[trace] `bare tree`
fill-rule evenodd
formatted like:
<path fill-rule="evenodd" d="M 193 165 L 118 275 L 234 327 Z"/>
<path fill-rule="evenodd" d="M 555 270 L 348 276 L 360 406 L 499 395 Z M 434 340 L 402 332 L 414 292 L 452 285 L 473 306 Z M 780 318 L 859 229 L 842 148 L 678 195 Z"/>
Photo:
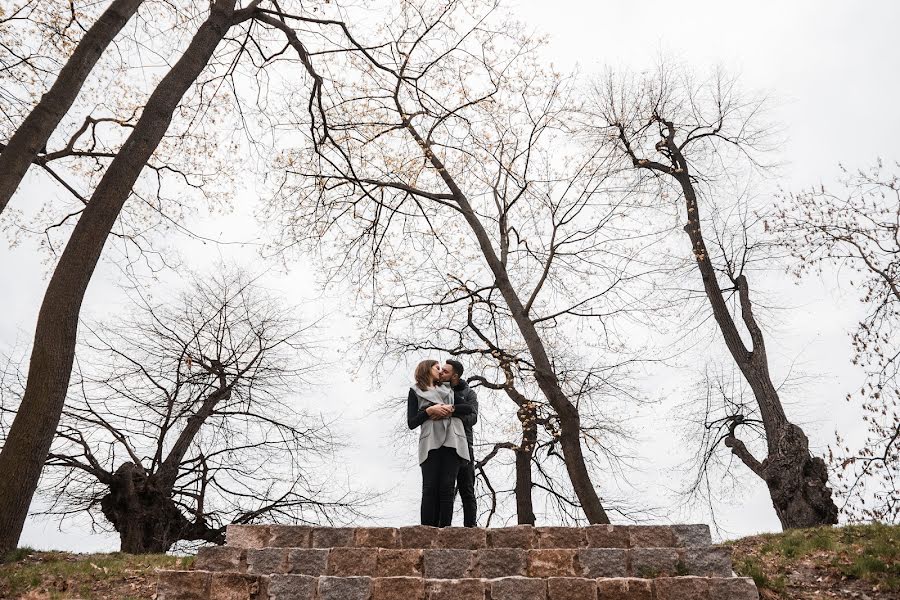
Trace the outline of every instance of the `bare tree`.
<path fill-rule="evenodd" d="M 315 523 L 358 516 L 365 501 L 360 494 L 336 489 L 332 472 L 336 445 L 323 418 L 297 409 L 298 395 L 308 373 L 316 368 L 316 343 L 311 327 L 298 321 L 293 311 L 241 271 L 225 269 L 220 273 L 196 280 L 172 302 L 162 304 L 137 297 L 137 309 L 123 319 L 88 325 L 86 339 L 79 344 L 74 377 L 57 435 L 49 455 L 42 488 L 52 502 L 44 514 L 76 518 L 87 513 L 95 524 L 118 531 L 123 551 L 133 553 L 164 552 L 180 541 L 224 542 L 225 526 L 230 523 L 252 523 L 260 520 Z"/>
<path fill-rule="evenodd" d="M 450 312 L 465 314 L 468 292 L 451 293 L 459 280 L 478 292 L 494 288 L 506 318 L 503 348 L 521 348 L 532 378 L 560 421 L 559 443 L 577 500 L 590 523 L 609 522 L 589 470 L 582 439 L 582 416 L 573 391 L 562 377 L 553 348 L 567 347 L 590 354 L 608 345 L 615 328 L 604 329 L 604 323 L 642 307 L 643 294 L 619 291 L 644 273 L 636 258 L 640 243 L 617 227 L 623 197 L 601 198 L 605 169 L 603 156 L 574 152 L 564 123 L 573 99 L 569 83 L 543 69 L 534 56 L 537 42 L 497 14 L 497 3 L 456 0 L 440 6 L 418 1 L 399 3 L 388 29 L 389 41 L 359 42 L 369 50 L 332 76 L 336 94 L 324 111 L 332 133 L 310 152 L 298 151 L 284 155 L 286 179 L 278 182 L 272 214 L 278 214 L 283 246 L 305 241 L 321 247 L 336 241 L 338 249 L 325 250 L 337 277 L 358 266 L 351 284 L 371 291 L 374 306 L 386 308 L 368 326 L 377 333 L 382 324 L 438 331 Z M 598 328 L 581 338 L 564 336 L 592 323 Z M 354 69 L 362 62 L 367 70 L 360 78 Z"/>
<path fill-rule="evenodd" d="M 686 223 L 683 228 L 690 241 L 696 270 L 702 282 L 705 298 L 730 355 L 752 391 L 765 435 L 766 455 L 761 461 L 749 451 L 739 434 L 752 424 L 751 415 L 738 413 L 728 415 L 716 440 L 722 441 L 743 464 L 767 484 L 777 515 L 785 528 L 805 527 L 837 522 L 837 509 L 831 497 L 825 461 L 810 454 L 807 437 L 801 428 L 788 420 L 771 375 L 764 335 L 751 300 L 747 273 L 754 259 L 751 245 L 746 239 L 746 220 L 736 238 L 743 243 L 732 246 L 721 243 L 708 244 L 703 228 L 715 230 L 703 208 L 715 215 L 717 206 L 734 198 L 720 199 L 724 189 L 715 182 L 742 175 L 736 169 L 759 166 L 754 156 L 763 149 L 768 131 L 757 123 L 762 104 L 757 101 L 746 101 L 739 97 L 733 81 L 718 73 L 708 81 L 697 84 L 687 75 L 680 77 L 664 66 L 655 75 L 639 78 L 610 76 L 595 88 L 595 107 L 590 113 L 589 128 L 599 146 L 615 148 L 623 160 L 623 169 L 632 168 L 638 185 L 664 200 L 671 196 L 682 202 Z"/>
<path fill-rule="evenodd" d="M 855 396 L 861 403 L 868 432 L 867 438 L 859 450 L 852 451 L 839 434 L 836 446 L 828 455 L 839 485 L 837 491 L 843 500 L 842 512 L 852 520 L 896 522 L 900 519 L 900 387 L 900 349 L 895 332 L 900 323 L 900 165 L 887 166 L 880 159 L 872 168 L 853 172 L 843 169 L 842 191 L 834 193 L 821 185 L 803 192 L 784 196 L 771 224 L 796 260 L 794 271 L 798 277 L 811 272 L 821 272 L 824 266 L 838 266 L 853 288 L 860 291 L 867 313 L 852 336 L 855 363 L 866 371 L 869 380 L 857 393 L 847 395 L 848 401 Z"/>
<path fill-rule="evenodd" d="M 234 0 L 219 0 L 210 7 L 210 13 L 180 60 L 163 79 L 148 101 L 144 112 L 98 185 L 76 226 L 50 281 L 39 314 L 29 367 L 28 382 L 18 411 L 0 454 L 0 503 L 7 507 L 0 518 L 0 553 L 5 553 L 15 546 L 22 529 L 29 506 L 61 415 L 72 367 L 79 314 L 84 294 L 109 233 L 138 176 L 165 132 L 174 111 L 184 94 L 201 73 L 236 17 Z M 250 14 L 236 13 L 242 21 Z"/>
<path fill-rule="evenodd" d="M 25 174 L 42 149 L 46 147 L 47 141 L 75 100 L 90 72 L 102 54 L 114 38 L 138 9 L 143 0 L 113 0 L 92 26 L 87 30 L 63 68 L 53 85 L 40 100 L 6 143 L 0 143 L 0 170 L 4 175 L 0 182 L 0 213 L 2 213 Z M 27 3 L 5 18 L 10 20 L 25 17 L 21 14 L 27 7 Z"/>
<path fill-rule="evenodd" d="M 308 117 L 311 132 L 323 125 L 315 117 L 316 98 L 321 94 L 322 79 L 313 68 L 309 54 L 297 33 L 255 0 L 238 10 L 236 0 L 215 0 L 184 51 L 150 96 L 124 142 L 106 157 L 109 162 L 83 209 L 78 211 L 78 219 L 49 283 L 39 315 L 32 351 L 27 384 L 21 404 L 0 456 L 0 500 L 7 508 L 0 519 L 0 553 L 13 547 L 19 535 L 62 409 L 71 372 L 79 312 L 83 296 L 104 246 L 129 197 L 135 192 L 135 183 L 163 139 L 176 111 L 188 113 L 190 122 L 204 123 L 210 112 L 207 99 L 216 97 L 226 82 L 233 82 L 234 68 L 251 49 L 258 53 L 247 60 L 255 67 L 264 66 L 289 50 L 295 57 L 291 67 L 302 69 L 309 77 L 310 99 Z M 342 23 L 334 20 L 310 19 L 311 26 L 340 29 Z M 282 38 L 282 49 L 272 51 L 272 33 Z M 194 105 L 187 108 L 181 104 L 192 88 Z M 208 146 L 202 146 L 200 153 L 208 151 Z"/>

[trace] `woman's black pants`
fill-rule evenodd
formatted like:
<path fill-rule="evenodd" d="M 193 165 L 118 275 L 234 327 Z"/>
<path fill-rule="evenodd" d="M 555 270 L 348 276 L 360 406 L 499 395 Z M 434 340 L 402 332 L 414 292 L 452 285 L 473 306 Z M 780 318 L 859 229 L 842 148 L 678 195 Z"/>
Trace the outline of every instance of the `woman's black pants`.
<path fill-rule="evenodd" d="M 460 466 L 464 461 L 457 454 L 454 448 L 446 447 L 440 447 L 429 452 L 425 461 L 420 465 L 422 470 L 422 490 L 421 521 L 422 525 L 442 527 L 450 526 L 452 522 L 454 500 L 456 492 L 455 486 Z"/>

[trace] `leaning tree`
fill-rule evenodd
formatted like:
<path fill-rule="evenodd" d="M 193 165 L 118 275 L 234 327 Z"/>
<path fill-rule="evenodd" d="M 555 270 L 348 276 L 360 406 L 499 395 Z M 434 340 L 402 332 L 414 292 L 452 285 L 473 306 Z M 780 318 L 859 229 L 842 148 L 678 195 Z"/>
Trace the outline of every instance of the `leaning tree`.
<path fill-rule="evenodd" d="M 78 41 L 54 82 L 16 129 L 8 141 L 0 142 L 0 170 L 4 175 L 0 182 L 0 213 L 2 213 L 28 170 L 36 161 L 39 152 L 44 152 L 50 137 L 73 104 L 96 63 L 119 32 L 137 11 L 144 0 L 113 0 Z M 83 26 L 78 21 L 80 16 L 73 3 L 69 6 L 70 13 L 66 18 L 32 0 L 11 9 L 10 14 L 0 13 L 0 23 L 10 26 L 23 22 L 50 29 L 55 38 L 65 38 L 68 27 L 76 29 Z M 5 71 L 12 71 L 14 65 L 41 60 L 7 44 L 2 45 L 12 60 Z M 41 12 L 50 12 L 49 17 Z M 39 39 L 45 36 L 38 32 Z"/>
<path fill-rule="evenodd" d="M 724 444 L 747 468 L 766 483 L 776 512 L 784 529 L 837 523 L 837 508 L 832 498 L 825 461 L 811 454 L 806 433 L 788 419 L 772 376 L 763 330 L 751 298 L 748 274 L 760 258 L 746 234 L 756 215 L 741 206 L 741 192 L 724 184 L 740 180 L 747 170 L 759 167 L 758 156 L 765 148 L 770 131 L 760 121 L 761 101 L 743 99 L 734 82 L 718 71 L 707 81 L 694 81 L 691 76 L 663 65 L 656 73 L 639 77 L 611 74 L 594 86 L 594 100 L 586 115 L 585 133 L 595 146 L 607 148 L 619 158 L 623 174 L 632 175 L 626 184 L 657 198 L 661 207 L 680 205 L 695 272 L 703 286 L 703 296 L 734 363 L 752 392 L 764 435 L 764 458 L 758 459 L 743 441 L 741 434 L 758 426 L 750 415 L 740 411 L 729 413 L 717 426 L 714 444 Z M 737 229 L 729 231 L 722 215 L 738 216 Z"/>
<path fill-rule="evenodd" d="M 76 368 L 57 435 L 46 464 L 42 488 L 51 503 L 44 513 L 64 517 L 89 515 L 95 524 L 118 531 L 124 553 L 160 553 L 183 541 L 224 543 L 226 524 L 265 521 L 317 523 L 358 516 L 365 499 L 352 491 L 338 489 L 332 476 L 335 444 L 324 418 L 299 408 L 305 376 L 317 367 L 315 333 L 295 316 L 296 309 L 279 300 L 241 271 L 227 270 L 195 280 L 167 304 L 136 296 L 137 307 L 126 317 L 90 324 L 76 354 Z"/>
<path fill-rule="evenodd" d="M 219 0 L 210 6 L 210 12 L 180 59 L 163 79 L 148 100 L 144 112 L 99 182 L 76 225 L 48 285 L 38 317 L 29 368 L 28 380 L 19 408 L 0 453 L 0 500 L 7 508 L 0 518 L 0 554 L 14 547 L 20 534 L 62 411 L 71 374 L 80 308 L 89 282 L 108 236 L 140 173 L 162 138 L 180 101 L 202 72 L 235 19 L 246 20 L 250 14 L 235 13 L 236 0 Z"/>
<path fill-rule="evenodd" d="M 24 394 L 0 455 L 0 503 L 6 508 L 0 515 L 0 555 L 14 547 L 21 531 L 61 414 L 72 370 L 79 315 L 83 298 L 106 242 L 130 198 L 137 195 L 134 187 L 164 140 L 170 125 L 178 117 L 197 129 L 209 128 L 217 114 L 208 104 L 234 81 L 236 67 L 246 62 L 256 71 L 289 52 L 291 66 L 306 73 L 308 80 L 300 84 L 311 99 L 307 121 L 313 129 L 322 129 L 323 123 L 315 118 L 315 108 L 323 83 L 300 36 L 313 37 L 312 28 L 328 29 L 326 37 L 333 42 L 332 29 L 340 34 L 341 21 L 321 18 L 320 3 L 298 5 L 295 12 L 318 15 L 299 31 L 287 26 L 280 15 L 280 3 L 257 0 L 239 4 L 237 0 L 216 0 L 203 8 L 189 2 L 190 18 L 176 18 L 180 31 L 190 31 L 186 46 L 146 100 L 139 104 L 139 116 L 128 122 L 123 140 L 103 156 L 91 182 L 91 193 L 79 195 L 83 205 L 51 277 L 39 311 Z M 201 144 L 193 149 L 201 157 L 212 152 L 212 144 Z M 340 15 L 340 9 L 329 2 L 328 10 Z M 238 122 L 247 115 L 237 109 Z"/>

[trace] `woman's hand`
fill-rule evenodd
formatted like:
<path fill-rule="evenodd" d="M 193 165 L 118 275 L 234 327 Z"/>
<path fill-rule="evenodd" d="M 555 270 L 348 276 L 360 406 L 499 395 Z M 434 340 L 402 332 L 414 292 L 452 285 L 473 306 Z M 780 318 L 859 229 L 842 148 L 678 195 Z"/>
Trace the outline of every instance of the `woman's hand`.
<path fill-rule="evenodd" d="M 436 404 L 428 407 L 425 411 L 431 420 L 438 420 L 449 417 L 453 412 L 453 405 L 446 405 Z"/>

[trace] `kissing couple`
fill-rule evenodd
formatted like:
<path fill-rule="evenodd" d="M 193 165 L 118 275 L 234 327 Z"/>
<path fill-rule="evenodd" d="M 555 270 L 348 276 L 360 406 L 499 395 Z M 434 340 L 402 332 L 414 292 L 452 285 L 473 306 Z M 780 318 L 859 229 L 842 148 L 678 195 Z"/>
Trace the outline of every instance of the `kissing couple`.
<path fill-rule="evenodd" d="M 463 505 L 464 527 L 476 527 L 476 503 L 474 490 L 473 427 L 477 421 L 478 408 L 477 395 L 462 378 L 463 365 L 455 360 L 447 360 L 443 367 L 437 360 L 422 360 L 414 371 L 415 384 L 409 389 L 407 417 L 410 430 L 420 429 L 418 458 L 422 473 L 421 524 L 445 528 L 452 524 L 455 497 L 458 489 Z"/>

